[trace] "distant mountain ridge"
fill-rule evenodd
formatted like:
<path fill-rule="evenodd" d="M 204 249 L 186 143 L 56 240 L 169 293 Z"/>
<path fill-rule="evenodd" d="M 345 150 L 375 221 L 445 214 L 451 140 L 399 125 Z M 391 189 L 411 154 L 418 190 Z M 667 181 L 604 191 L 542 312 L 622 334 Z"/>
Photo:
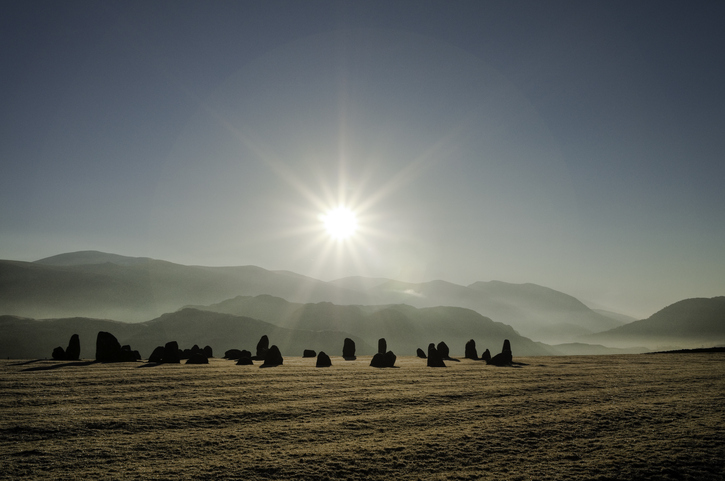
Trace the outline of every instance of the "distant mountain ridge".
<path fill-rule="evenodd" d="M 637 345 L 646 345 L 654 349 L 668 348 L 672 346 L 687 347 L 707 347 L 725 345 L 725 296 L 710 298 L 693 298 L 680 301 L 666 307 L 646 319 L 636 321 L 605 332 L 589 335 L 584 338 L 585 342 L 595 342 L 626 347 Z"/>
<path fill-rule="evenodd" d="M 458 307 L 446 307 L 416 308 L 405 304 L 372 306 L 338 305 L 327 302 L 301 304 L 289 302 L 281 298 L 264 295 L 253 297 L 240 296 L 211 306 L 193 306 L 194 308 L 235 315 L 254 317 L 287 329 L 300 329 L 313 331 L 328 330 L 350 333 L 362 339 L 370 345 L 377 345 L 377 340 L 382 337 L 386 339 L 389 347 L 397 353 L 414 355 L 418 347 L 426 350 L 429 343 L 445 341 L 453 354 L 463 356 L 465 343 L 471 339 L 476 341 L 481 354 L 487 348 L 495 354 L 499 351 L 505 339 L 510 339 L 518 355 L 554 355 L 558 352 L 544 344 L 535 342 L 521 335 L 509 326 L 491 320 L 472 310 Z"/>
<path fill-rule="evenodd" d="M 79 316 L 141 322 L 175 310 L 185 305 L 208 305 L 239 296 L 273 295 L 292 302 L 305 303 L 331 302 L 337 305 L 389 305 L 406 304 L 419 308 L 443 306 L 456 306 L 471 309 L 495 321 L 510 325 L 527 337 L 551 343 L 573 341 L 582 335 L 608 330 L 622 324 L 612 318 L 596 313 L 574 298 L 563 293 L 533 284 L 509 284 L 497 281 L 481 282 L 463 286 L 439 280 L 415 284 L 380 278 L 353 277 L 326 282 L 286 271 L 269 271 L 255 266 L 221 267 L 185 266 L 155 259 L 130 257 L 93 251 L 82 251 L 54 256 L 31 263 L 15 261 L 0 261 L 0 313 L 36 318 Z"/>

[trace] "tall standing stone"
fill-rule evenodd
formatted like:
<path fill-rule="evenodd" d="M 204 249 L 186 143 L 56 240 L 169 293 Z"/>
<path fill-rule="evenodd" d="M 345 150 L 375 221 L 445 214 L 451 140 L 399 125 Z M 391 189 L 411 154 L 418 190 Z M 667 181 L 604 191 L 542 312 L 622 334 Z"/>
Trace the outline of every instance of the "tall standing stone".
<path fill-rule="evenodd" d="M 80 348 L 79 334 L 73 334 L 70 339 L 68 346 L 65 351 L 65 355 L 67 360 L 79 360 L 81 347 Z"/>
<path fill-rule="evenodd" d="M 470 340 L 466 343 L 465 348 L 465 358 L 471 359 L 474 360 L 479 360 L 476 347 L 475 342 L 472 338 L 471 340 Z"/>
<path fill-rule="evenodd" d="M 256 354 L 255 358 L 259 360 L 265 360 L 266 356 L 269 349 L 269 340 L 267 335 L 263 335 L 257 344 L 256 349 Z"/>
<path fill-rule="evenodd" d="M 430 367 L 446 367 L 443 359 L 438 350 L 435 346 L 434 343 L 430 343 L 428 347 L 427 366 Z"/>
<path fill-rule="evenodd" d="M 97 335 L 96 346 L 96 362 L 119 362 L 121 355 L 121 346 L 118 340 L 113 334 L 103 331 L 99 331 Z"/>
<path fill-rule="evenodd" d="M 343 347 L 343 351 L 342 356 L 347 360 L 353 360 L 357 357 L 355 355 L 356 349 L 355 342 L 349 338 L 345 338 Z"/>
<path fill-rule="evenodd" d="M 380 338 L 378 342 L 378 353 L 385 354 L 387 351 L 387 343 L 385 339 L 384 338 Z"/>

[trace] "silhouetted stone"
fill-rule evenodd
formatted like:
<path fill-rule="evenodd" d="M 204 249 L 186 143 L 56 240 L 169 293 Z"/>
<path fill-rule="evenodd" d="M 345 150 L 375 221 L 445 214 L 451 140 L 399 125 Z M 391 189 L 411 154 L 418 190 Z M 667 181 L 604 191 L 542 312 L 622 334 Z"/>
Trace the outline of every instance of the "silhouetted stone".
<path fill-rule="evenodd" d="M 159 363 L 163 362 L 163 359 L 165 354 L 165 350 L 163 346 L 157 346 L 153 351 L 151 355 L 149 356 L 148 361 L 154 363 Z"/>
<path fill-rule="evenodd" d="M 207 364 L 209 363 L 208 358 L 202 353 L 204 352 L 192 352 L 191 355 L 186 362 L 186 364 Z"/>
<path fill-rule="evenodd" d="M 305 349 L 303 352 L 303 358 L 307 358 L 316 357 L 317 355 L 317 353 L 313 350 Z"/>
<path fill-rule="evenodd" d="M 329 367 L 332 365 L 330 357 L 324 352 L 322 351 L 317 355 L 316 366 L 317 367 Z"/>
<path fill-rule="evenodd" d="M 249 356 L 245 356 L 238 358 L 236 365 L 253 365 L 253 360 L 252 362 L 251 355 Z"/>
<path fill-rule="evenodd" d="M 395 354 L 391 351 L 386 352 L 388 353 L 378 353 L 374 355 L 369 366 L 379 368 L 390 368 L 394 367 L 395 362 L 397 358 Z"/>
<path fill-rule="evenodd" d="M 505 339 L 503 347 L 502 352 L 496 355 L 489 361 L 487 361 L 488 364 L 498 366 L 508 366 L 512 365 L 512 353 L 510 343 L 508 339 Z"/>
<path fill-rule="evenodd" d="M 436 348 L 434 343 L 430 343 L 428 347 L 427 366 L 430 367 L 446 367 L 445 363 L 440 353 Z"/>
<path fill-rule="evenodd" d="M 52 352 L 52 358 L 55 360 L 65 360 L 66 358 L 65 350 L 62 347 L 58 346 L 58 347 L 54 348 Z"/>
<path fill-rule="evenodd" d="M 131 349 L 130 345 L 125 345 L 121 347 L 120 356 L 120 361 L 125 362 L 134 362 L 141 359 L 140 353 Z"/>
<path fill-rule="evenodd" d="M 225 352 L 224 357 L 226 359 L 235 360 L 241 358 L 239 357 L 243 357 L 243 353 L 249 353 L 247 357 L 251 357 L 251 352 L 244 350 L 234 349 L 230 349 Z"/>
<path fill-rule="evenodd" d="M 387 351 L 387 343 L 385 339 L 384 338 L 380 338 L 378 342 L 378 353 L 385 354 Z"/>
<path fill-rule="evenodd" d="M 445 342 L 441 341 L 437 346 L 437 351 L 439 355 L 440 355 L 442 359 L 449 359 L 449 348 Z"/>
<path fill-rule="evenodd" d="M 465 348 L 465 358 L 471 359 L 474 360 L 479 360 L 476 347 L 475 342 L 472 338 L 471 340 L 470 340 L 466 343 Z"/>
<path fill-rule="evenodd" d="M 113 334 L 103 331 L 99 331 L 97 335 L 96 346 L 96 361 L 101 362 L 120 362 L 121 358 L 121 345 Z"/>
<path fill-rule="evenodd" d="M 491 355 L 489 349 L 486 349 L 482 355 L 480 359 L 487 362 L 491 360 Z"/>
<path fill-rule="evenodd" d="M 345 338 L 344 343 L 342 357 L 347 360 L 352 360 L 356 359 L 355 352 L 356 352 L 356 348 L 355 344 L 353 340 L 349 338 Z"/>
<path fill-rule="evenodd" d="M 419 358 L 426 359 L 427 357 L 424 351 L 420 348 L 418 348 L 417 351 L 417 355 Z"/>
<path fill-rule="evenodd" d="M 65 351 L 65 359 L 70 360 L 79 360 L 81 348 L 78 334 L 73 334 L 70 339 L 68 346 Z"/>
<path fill-rule="evenodd" d="M 211 347 L 207 345 L 202 350 L 204 355 L 208 358 L 213 358 L 213 351 Z"/>
<path fill-rule="evenodd" d="M 175 341 L 170 341 L 165 344 L 164 349 L 164 356 L 162 360 L 163 363 L 180 363 L 181 359 L 181 354 L 178 347 L 178 343 Z"/>
<path fill-rule="evenodd" d="M 283 358 L 280 351 L 276 345 L 272 345 L 272 346 L 268 348 L 264 362 L 261 367 L 269 367 L 278 366 L 283 364 Z"/>
<path fill-rule="evenodd" d="M 265 360 L 267 353 L 269 349 L 269 340 L 267 335 L 263 335 L 260 340 L 257 344 L 256 349 L 256 356 L 252 359 L 261 360 Z"/>

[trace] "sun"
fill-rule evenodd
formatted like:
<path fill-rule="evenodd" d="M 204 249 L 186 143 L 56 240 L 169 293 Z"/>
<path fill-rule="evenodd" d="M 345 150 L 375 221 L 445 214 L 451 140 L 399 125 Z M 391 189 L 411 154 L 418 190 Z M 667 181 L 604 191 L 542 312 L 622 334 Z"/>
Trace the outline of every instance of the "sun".
<path fill-rule="evenodd" d="M 320 215 L 320 219 L 323 223 L 328 234 L 335 239 L 342 240 L 349 238 L 354 234 L 357 229 L 357 218 L 355 213 L 346 207 L 341 206 Z"/>

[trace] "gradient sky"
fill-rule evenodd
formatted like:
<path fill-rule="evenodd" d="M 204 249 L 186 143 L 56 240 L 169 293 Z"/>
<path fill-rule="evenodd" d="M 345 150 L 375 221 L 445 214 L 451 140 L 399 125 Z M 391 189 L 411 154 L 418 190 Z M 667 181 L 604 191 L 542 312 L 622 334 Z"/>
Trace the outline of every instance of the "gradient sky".
<path fill-rule="evenodd" d="M 0 2 L 0 173 L 0 258 L 29 261 L 65 252 L 95 250 L 201 265 L 249 265 L 288 270 L 325 280 L 355 274 L 415 281 L 442 279 L 461 284 L 491 280 L 536 283 L 569 293 L 592 305 L 643 318 L 682 298 L 725 295 L 725 37 L 725 2 L 611 1 L 430 1 L 44 2 Z M 358 212 L 359 232 L 346 242 L 333 242 L 324 232 L 318 215 L 340 203 Z"/>

